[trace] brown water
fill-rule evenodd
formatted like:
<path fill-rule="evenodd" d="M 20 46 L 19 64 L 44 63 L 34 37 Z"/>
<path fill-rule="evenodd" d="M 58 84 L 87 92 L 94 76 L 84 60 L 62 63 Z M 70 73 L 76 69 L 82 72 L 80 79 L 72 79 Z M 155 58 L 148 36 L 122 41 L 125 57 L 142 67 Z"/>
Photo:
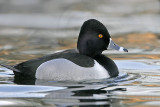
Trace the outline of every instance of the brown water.
<path fill-rule="evenodd" d="M 13 65 L 27 60 L 50 54 L 56 51 L 73 48 L 75 48 L 81 24 L 86 20 L 90 18 L 95 18 L 103 22 L 107 27 L 114 41 L 121 46 L 127 47 L 130 53 L 126 53 L 114 51 L 105 51 L 103 54 L 113 59 L 116 63 L 120 71 L 120 75 L 116 78 L 100 80 L 95 80 L 80 82 L 79 83 L 73 82 L 43 81 L 44 80 L 28 81 L 14 81 L 14 77 L 13 72 L 3 67 L 0 67 L 0 106 L 4 107 L 5 106 L 54 106 L 52 107 L 61 106 L 87 106 L 124 107 L 159 107 L 160 103 L 160 46 L 160 4 L 158 0 L 128 0 L 127 2 L 124 0 L 100 0 L 96 1 L 82 0 L 81 1 L 75 0 L 69 0 L 65 1 L 53 0 L 44 1 L 38 0 L 14 0 L 10 1 L 4 0 L 0 0 L 0 63 L 9 64 Z"/>

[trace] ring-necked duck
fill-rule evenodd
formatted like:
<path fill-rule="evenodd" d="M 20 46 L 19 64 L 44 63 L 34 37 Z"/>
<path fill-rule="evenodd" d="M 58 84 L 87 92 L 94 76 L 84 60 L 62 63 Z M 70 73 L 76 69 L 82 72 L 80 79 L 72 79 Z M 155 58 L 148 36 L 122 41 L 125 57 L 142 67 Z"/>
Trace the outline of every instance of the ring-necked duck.
<path fill-rule="evenodd" d="M 99 21 L 94 19 L 91 19 L 84 22 L 81 28 L 77 44 L 77 49 L 73 49 L 67 50 L 42 57 L 37 59 L 33 59 L 25 62 L 23 62 L 14 66 L 10 66 L 1 64 L 1 65 L 14 71 L 15 77 L 25 77 L 41 79 L 50 80 L 56 80 L 61 81 L 66 80 L 77 81 L 95 79 L 100 79 L 118 76 L 119 72 L 117 67 L 115 63 L 109 58 L 103 55 L 102 54 L 103 51 L 109 49 L 113 49 L 121 51 L 128 52 L 128 50 L 124 48 L 119 46 L 113 42 L 108 31 L 104 25 L 100 22 Z"/>

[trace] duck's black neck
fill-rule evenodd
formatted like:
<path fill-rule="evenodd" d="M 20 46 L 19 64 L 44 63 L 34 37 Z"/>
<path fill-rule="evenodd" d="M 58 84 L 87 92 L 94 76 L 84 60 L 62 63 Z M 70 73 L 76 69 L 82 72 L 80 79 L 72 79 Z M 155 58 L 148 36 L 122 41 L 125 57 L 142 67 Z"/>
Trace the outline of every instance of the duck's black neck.
<path fill-rule="evenodd" d="M 111 77 L 115 77 L 118 76 L 119 72 L 119 71 L 115 63 L 114 62 L 114 61 L 107 57 L 101 54 L 99 55 L 98 55 L 95 57 L 93 58 L 106 69 Z"/>

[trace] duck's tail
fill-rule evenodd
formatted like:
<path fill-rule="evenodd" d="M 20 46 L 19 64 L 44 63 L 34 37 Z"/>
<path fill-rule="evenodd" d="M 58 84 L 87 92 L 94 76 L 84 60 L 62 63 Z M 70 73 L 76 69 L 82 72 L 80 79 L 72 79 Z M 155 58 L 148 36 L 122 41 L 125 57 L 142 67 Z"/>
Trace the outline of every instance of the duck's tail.
<path fill-rule="evenodd" d="M 12 66 L 3 64 L 0 64 L 0 66 L 2 66 L 8 69 L 12 70 L 16 72 L 20 72 L 20 71 Z"/>

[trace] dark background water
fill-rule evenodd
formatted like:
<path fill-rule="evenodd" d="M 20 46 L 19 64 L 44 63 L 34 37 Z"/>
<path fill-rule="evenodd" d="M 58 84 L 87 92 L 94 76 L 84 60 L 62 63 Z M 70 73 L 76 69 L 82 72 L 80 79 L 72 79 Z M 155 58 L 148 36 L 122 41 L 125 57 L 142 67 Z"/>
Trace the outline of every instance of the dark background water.
<path fill-rule="evenodd" d="M 17 83 L 14 83 L 14 77 L 12 71 L 6 69 L 2 67 L 0 69 L 0 106 L 62 106 L 87 105 L 85 106 L 93 105 L 110 106 L 115 107 L 119 106 L 124 107 L 140 107 L 159 106 L 160 96 L 159 87 L 160 79 L 160 46 L 159 48 L 160 40 L 160 0 L 83 0 L 10 0 L 0 0 L 0 63 L 10 64 L 14 64 L 34 58 L 53 53 L 53 52 L 76 47 L 76 43 L 80 28 L 84 21 L 89 19 L 94 18 L 102 22 L 108 29 L 113 39 L 116 43 L 129 49 L 129 53 L 124 53 L 113 51 L 105 51 L 104 54 L 113 59 L 114 59 L 121 73 L 119 79 L 88 81 L 81 83 L 67 82 L 45 81 L 36 80 L 33 84 L 36 85 L 24 85 L 29 81 L 22 81 L 21 85 Z"/>

